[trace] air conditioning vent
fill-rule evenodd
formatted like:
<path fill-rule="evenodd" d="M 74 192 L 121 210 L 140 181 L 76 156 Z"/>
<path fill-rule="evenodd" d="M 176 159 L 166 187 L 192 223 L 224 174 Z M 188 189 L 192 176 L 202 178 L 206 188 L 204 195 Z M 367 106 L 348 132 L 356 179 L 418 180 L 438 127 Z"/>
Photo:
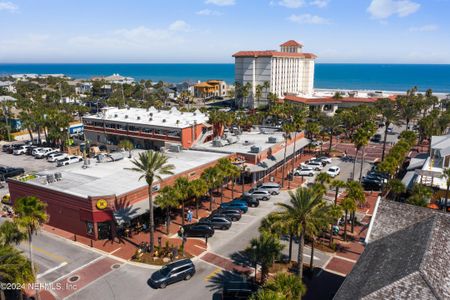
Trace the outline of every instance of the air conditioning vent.
<path fill-rule="evenodd" d="M 150 121 L 152 121 L 154 119 L 150 117 L 149 120 Z"/>
<path fill-rule="evenodd" d="M 162 122 L 165 123 L 166 123 L 166 119 L 163 119 Z"/>
<path fill-rule="evenodd" d="M 125 115 L 125 119 L 128 119 L 128 115 Z"/>
<path fill-rule="evenodd" d="M 137 120 L 140 120 L 142 118 L 139 116 L 137 116 Z"/>
<path fill-rule="evenodd" d="M 116 114 L 114 114 L 114 118 L 117 118 L 119 116 Z"/>

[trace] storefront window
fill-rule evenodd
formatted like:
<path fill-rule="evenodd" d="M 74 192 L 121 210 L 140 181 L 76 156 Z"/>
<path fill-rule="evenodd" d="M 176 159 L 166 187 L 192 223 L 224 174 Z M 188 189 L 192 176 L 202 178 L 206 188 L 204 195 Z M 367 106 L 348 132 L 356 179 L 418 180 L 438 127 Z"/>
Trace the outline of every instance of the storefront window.
<path fill-rule="evenodd" d="M 91 222 L 86 222 L 86 227 L 88 236 L 89 235 L 94 235 L 94 224 Z"/>

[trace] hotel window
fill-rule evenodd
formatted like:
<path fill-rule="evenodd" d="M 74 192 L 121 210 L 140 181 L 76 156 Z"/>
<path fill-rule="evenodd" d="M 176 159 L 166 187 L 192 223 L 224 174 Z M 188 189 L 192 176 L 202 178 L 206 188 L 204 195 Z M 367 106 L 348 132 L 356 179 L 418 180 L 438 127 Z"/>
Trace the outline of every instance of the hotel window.
<path fill-rule="evenodd" d="M 88 235 L 94 235 L 94 224 L 92 222 L 86 221 L 86 230 Z"/>
<path fill-rule="evenodd" d="M 142 132 L 146 133 L 150 133 L 148 134 L 153 133 L 153 129 L 149 128 L 142 128 Z"/>

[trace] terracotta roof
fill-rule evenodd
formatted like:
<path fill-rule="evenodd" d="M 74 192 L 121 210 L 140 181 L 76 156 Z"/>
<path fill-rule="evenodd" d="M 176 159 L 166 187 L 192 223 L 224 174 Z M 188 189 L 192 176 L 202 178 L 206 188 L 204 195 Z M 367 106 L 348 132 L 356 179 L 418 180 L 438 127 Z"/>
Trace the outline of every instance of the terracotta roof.
<path fill-rule="evenodd" d="M 302 103 L 307 104 L 329 104 L 350 103 L 372 103 L 376 102 L 380 98 L 363 98 L 349 97 L 345 97 L 338 99 L 334 99 L 333 97 L 313 98 L 308 98 L 300 97 L 292 95 L 286 95 L 284 99 L 285 100 L 289 101 Z"/>
<path fill-rule="evenodd" d="M 303 46 L 303 45 L 294 40 L 290 40 L 280 45 L 281 46 L 288 46 L 286 47 L 293 46 Z"/>
<path fill-rule="evenodd" d="M 214 87 L 214 86 L 206 82 L 200 82 L 202 83 L 198 83 L 193 86 L 199 88 L 205 87 L 209 87 L 210 88 Z"/>
<path fill-rule="evenodd" d="M 267 50 L 263 51 L 240 51 L 232 55 L 234 57 L 294 57 L 303 58 L 314 59 L 318 57 L 314 54 L 310 53 L 299 53 L 283 52 L 272 50 Z"/>

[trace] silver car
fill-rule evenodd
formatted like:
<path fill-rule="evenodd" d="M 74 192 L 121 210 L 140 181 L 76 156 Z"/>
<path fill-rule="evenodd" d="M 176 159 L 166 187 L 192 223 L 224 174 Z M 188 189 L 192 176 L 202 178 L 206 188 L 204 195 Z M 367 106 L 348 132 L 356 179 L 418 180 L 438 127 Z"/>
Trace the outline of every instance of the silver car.
<path fill-rule="evenodd" d="M 244 195 L 260 201 L 266 201 L 270 199 L 271 195 L 271 194 L 269 191 L 257 188 L 253 188 L 248 191 L 244 193 Z"/>

